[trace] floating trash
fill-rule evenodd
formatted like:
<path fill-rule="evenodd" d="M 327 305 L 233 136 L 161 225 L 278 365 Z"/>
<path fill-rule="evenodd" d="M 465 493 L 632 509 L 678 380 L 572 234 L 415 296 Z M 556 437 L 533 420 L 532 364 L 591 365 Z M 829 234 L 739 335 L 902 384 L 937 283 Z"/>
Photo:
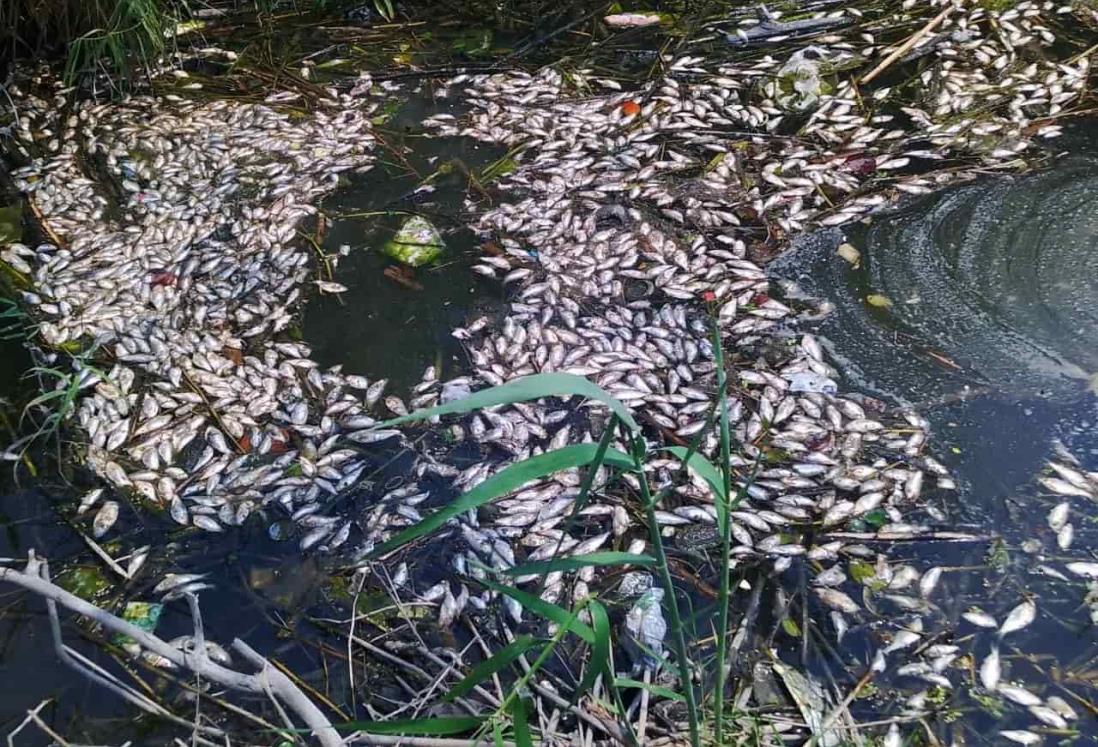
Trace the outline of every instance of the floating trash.
<path fill-rule="evenodd" d="M 431 263 L 441 255 L 445 247 L 442 237 L 437 230 L 426 218 L 417 215 L 407 218 L 394 237 L 383 246 L 382 253 L 412 267 L 418 267 Z"/>

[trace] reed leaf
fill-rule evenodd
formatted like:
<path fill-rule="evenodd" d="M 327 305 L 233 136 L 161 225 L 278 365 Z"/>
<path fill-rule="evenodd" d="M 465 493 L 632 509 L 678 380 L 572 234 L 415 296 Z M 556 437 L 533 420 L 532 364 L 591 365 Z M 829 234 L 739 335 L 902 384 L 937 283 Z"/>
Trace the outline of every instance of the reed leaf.
<path fill-rule="evenodd" d="M 516 747 L 533 747 L 533 742 L 527 715 L 527 701 L 523 699 L 519 698 L 512 703 L 510 710 Z"/>
<path fill-rule="evenodd" d="M 516 588 L 497 583 L 488 579 L 483 579 L 478 582 L 492 590 L 516 600 L 524 609 L 538 615 L 571 632 L 589 644 L 596 644 L 596 634 L 594 630 L 576 617 L 574 613 L 534 595 Z"/>
<path fill-rule="evenodd" d="M 598 444 L 577 444 L 534 456 L 506 467 L 498 473 L 487 479 L 443 508 L 416 524 L 403 530 L 377 548 L 371 555 L 375 558 L 431 533 L 453 518 L 466 511 L 477 508 L 510 493 L 531 481 L 560 471 L 590 464 L 599 452 Z M 626 469 L 633 467 L 633 461 L 622 452 L 607 448 L 603 457 L 603 462 Z"/>
<path fill-rule="evenodd" d="M 413 719 L 404 719 L 388 721 L 351 721 L 336 725 L 336 728 L 342 731 L 354 731 L 380 735 L 444 736 L 467 733 L 481 726 L 482 719 L 470 716 L 454 716 L 448 717 Z"/>
<path fill-rule="evenodd" d="M 664 449 L 683 461 L 689 468 L 706 482 L 714 493 L 718 528 L 723 532 L 728 516 L 728 503 L 724 475 L 713 463 L 704 456 L 696 452 L 691 453 L 686 447 L 675 446 Z"/>
<path fill-rule="evenodd" d="M 617 566 L 632 565 L 644 567 L 649 567 L 657 565 L 657 559 L 650 556 L 614 551 L 604 551 L 575 556 L 559 558 L 519 565 L 501 570 L 502 574 L 510 576 L 543 575 L 557 571 L 572 571 L 591 566 Z"/>
<path fill-rule="evenodd" d="M 592 688 L 599 674 L 604 674 L 604 680 L 609 688 L 612 678 L 610 665 L 611 641 L 611 629 L 608 616 L 605 607 L 596 600 L 591 600 L 589 607 L 594 638 L 586 670 L 576 691 L 577 698 Z"/>
<path fill-rule="evenodd" d="M 654 695 L 671 700 L 679 702 L 684 702 L 684 695 L 664 686 L 647 683 L 630 678 L 615 678 L 613 682 L 614 686 L 622 689 L 633 688 L 645 690 Z"/>
<path fill-rule="evenodd" d="M 420 410 L 375 425 L 374 429 L 388 428 L 396 425 L 428 419 L 436 416 L 465 413 L 494 406 L 551 397 L 580 396 L 605 403 L 632 432 L 639 432 L 639 426 L 625 405 L 601 388 L 581 376 L 564 373 L 544 373 L 521 378 L 471 394 L 467 397 L 446 404 Z"/>
<path fill-rule="evenodd" d="M 465 695 L 493 675 L 506 668 L 520 656 L 541 642 L 537 639 L 528 635 L 518 637 L 507 645 L 497 651 L 489 658 L 477 664 L 465 677 L 452 687 L 446 695 L 445 700 L 452 701 Z"/>

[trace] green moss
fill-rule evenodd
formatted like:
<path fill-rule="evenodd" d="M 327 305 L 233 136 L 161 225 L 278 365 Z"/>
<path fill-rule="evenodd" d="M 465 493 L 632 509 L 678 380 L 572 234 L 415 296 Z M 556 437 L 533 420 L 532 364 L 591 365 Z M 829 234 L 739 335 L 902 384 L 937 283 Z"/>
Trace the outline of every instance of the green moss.
<path fill-rule="evenodd" d="M 64 589 L 77 596 L 88 601 L 94 601 L 106 592 L 111 585 L 102 570 L 96 566 L 78 566 L 64 570 L 56 579 L 57 584 Z"/>

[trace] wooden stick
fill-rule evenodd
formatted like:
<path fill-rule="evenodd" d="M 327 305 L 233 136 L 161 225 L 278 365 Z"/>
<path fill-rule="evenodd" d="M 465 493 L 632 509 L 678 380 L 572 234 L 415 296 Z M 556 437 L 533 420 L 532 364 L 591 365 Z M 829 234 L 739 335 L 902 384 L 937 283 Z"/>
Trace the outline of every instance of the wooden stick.
<path fill-rule="evenodd" d="M 955 7 L 950 3 L 936 16 L 922 28 L 885 58 L 879 65 L 858 81 L 859 84 L 868 84 L 903 55 L 911 49 L 922 39 L 942 23 Z"/>
<path fill-rule="evenodd" d="M 37 594 L 78 614 L 91 619 L 110 631 L 130 637 L 141 647 L 224 687 L 257 694 L 272 693 L 307 724 L 322 747 L 342 747 L 343 740 L 322 711 L 287 677 L 240 639 L 232 641 L 232 649 L 261 669 L 257 674 L 245 674 L 217 664 L 208 658 L 204 646 L 200 651 L 188 652 L 175 647 L 134 625 L 105 611 L 57 586 L 39 573 L 43 563 L 31 552 L 26 571 L 0 567 L 0 581 L 7 581 Z"/>

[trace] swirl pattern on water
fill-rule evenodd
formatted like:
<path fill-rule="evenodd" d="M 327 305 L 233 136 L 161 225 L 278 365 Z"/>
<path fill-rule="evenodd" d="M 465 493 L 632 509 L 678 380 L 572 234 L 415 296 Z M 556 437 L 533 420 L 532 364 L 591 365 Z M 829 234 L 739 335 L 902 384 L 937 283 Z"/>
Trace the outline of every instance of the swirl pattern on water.
<path fill-rule="evenodd" d="M 866 233 L 863 252 L 869 286 L 892 301 L 891 314 L 914 335 L 939 348 L 996 388 L 1015 389 L 1020 385 L 1057 388 L 1070 382 L 1090 379 L 1098 369 L 1098 160 L 1076 157 L 1047 172 L 1014 179 L 991 180 L 955 190 L 937 199 L 930 207 L 902 213 L 874 224 Z"/>
<path fill-rule="evenodd" d="M 772 265 L 770 273 L 833 305 L 834 313 L 818 329 L 843 365 L 844 373 L 861 385 L 916 402 L 928 401 L 962 391 L 965 385 L 1025 396 L 1050 395 L 1060 398 L 1093 390 L 1098 370 L 1098 156 L 1087 154 L 1064 158 L 1047 171 L 1017 177 L 986 179 L 918 201 L 865 226 L 847 226 L 847 238 L 861 253 L 860 266 L 854 267 L 837 255 L 838 231 L 822 232 L 806 238 L 799 249 Z M 890 306 L 874 305 L 866 301 L 874 296 L 886 297 Z"/>

